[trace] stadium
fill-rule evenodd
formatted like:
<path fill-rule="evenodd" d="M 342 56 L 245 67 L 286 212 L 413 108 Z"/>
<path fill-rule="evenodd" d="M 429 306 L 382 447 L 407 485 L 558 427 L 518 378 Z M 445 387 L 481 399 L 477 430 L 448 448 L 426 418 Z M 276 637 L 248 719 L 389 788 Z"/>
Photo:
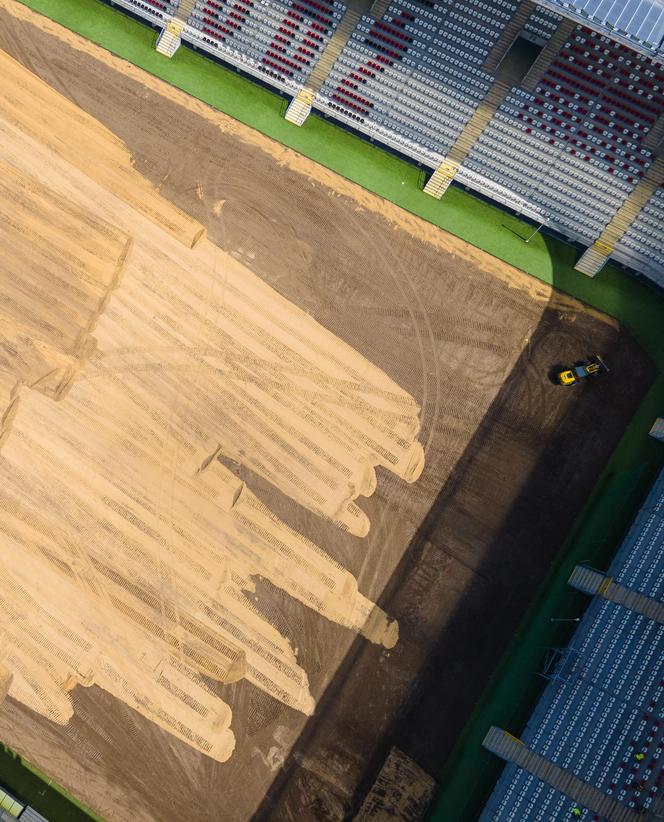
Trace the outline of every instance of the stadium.
<path fill-rule="evenodd" d="M 664 2 L 652 0 L 0 0 L 0 549 L 0 819 L 29 822 L 313 820 L 656 822 L 664 811 Z"/>

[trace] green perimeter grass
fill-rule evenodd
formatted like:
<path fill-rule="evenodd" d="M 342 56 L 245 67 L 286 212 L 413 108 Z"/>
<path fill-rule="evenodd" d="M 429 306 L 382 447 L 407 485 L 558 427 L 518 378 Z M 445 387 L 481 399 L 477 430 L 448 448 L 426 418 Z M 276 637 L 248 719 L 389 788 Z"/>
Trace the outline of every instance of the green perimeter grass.
<path fill-rule="evenodd" d="M 545 646 L 564 645 L 570 636 L 564 625 L 550 623 L 550 617 L 579 616 L 588 600 L 565 586 L 568 574 L 575 563 L 586 558 L 601 567 L 607 564 L 656 471 L 664 461 L 664 448 L 646 435 L 651 423 L 664 409 L 664 301 L 657 291 L 608 265 L 594 281 L 572 270 L 579 250 L 563 242 L 540 233 L 525 243 L 533 228 L 527 223 L 453 186 L 439 202 L 420 191 L 421 170 L 313 114 L 301 129 L 283 120 L 284 98 L 186 48 L 181 48 L 171 60 L 154 52 L 155 31 L 95 0 L 22 0 L 26 5 L 179 88 L 394 203 L 503 260 L 622 321 L 652 358 L 661 373 L 634 417 L 563 546 L 549 576 L 529 610 L 441 775 L 442 787 L 430 818 L 443 821 L 476 819 L 480 807 L 500 771 L 501 762 L 481 749 L 481 740 L 490 724 L 498 724 L 519 733 L 544 682 L 535 673 L 540 669 Z"/>
<path fill-rule="evenodd" d="M 25 760 L 5 745 L 0 744 L 0 785 L 4 786 L 21 801 L 28 804 L 53 822 L 104 822 L 101 818 L 88 810 L 76 799 L 54 783 L 48 776 Z"/>

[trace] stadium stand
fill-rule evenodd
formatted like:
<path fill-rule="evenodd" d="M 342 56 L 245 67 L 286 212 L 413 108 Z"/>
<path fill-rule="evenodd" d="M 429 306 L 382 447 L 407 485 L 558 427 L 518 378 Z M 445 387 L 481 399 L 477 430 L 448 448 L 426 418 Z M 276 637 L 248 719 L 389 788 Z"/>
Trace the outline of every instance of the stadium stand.
<path fill-rule="evenodd" d="M 375 0 L 284 0 L 113 0 L 165 29 L 157 48 L 168 56 L 184 41 L 272 85 L 293 98 L 285 117 L 300 126 L 313 108 L 434 171 L 424 191 L 440 198 L 453 180 L 525 215 L 587 248 L 576 266 L 592 277 L 610 257 L 664 286 L 664 160 L 656 161 L 664 148 L 664 0 L 625 0 L 624 4 L 587 0 Z M 179 25 L 168 34 L 168 24 L 176 17 Z"/>
<path fill-rule="evenodd" d="M 664 517 L 664 474 L 662 470 L 606 575 L 578 565 L 569 582 L 585 592 L 595 595 L 569 645 L 560 656 L 548 684 L 520 740 L 497 728 L 491 728 L 483 745 L 509 762 L 480 818 L 480 822 L 502 822 L 507 819 L 528 822 L 578 818 L 595 822 L 661 818 L 664 808 Z"/>
<path fill-rule="evenodd" d="M 16 820 L 21 820 L 21 822 L 48 822 L 48 820 L 34 809 L 19 800 L 4 788 L 0 787 L 0 822 L 16 822 Z"/>
<path fill-rule="evenodd" d="M 25 809 L 25 805 L 5 789 L 0 787 L 0 822 L 8 822 L 8 820 L 15 820 Z"/>
<path fill-rule="evenodd" d="M 18 818 L 22 822 L 49 822 L 49 820 L 29 806 L 28 805 Z"/>
<path fill-rule="evenodd" d="M 183 34 L 183 38 L 254 75 L 270 82 L 282 90 L 299 91 L 318 58 L 327 45 L 345 10 L 345 6 L 334 0 L 221 0 L 197 0 L 188 20 L 188 25 Z"/>
<path fill-rule="evenodd" d="M 431 9 L 409 0 L 390 5 L 381 21 L 364 16 L 316 99 L 316 107 L 326 107 L 365 133 L 397 148 L 428 165 L 437 164 L 450 149 L 491 87 L 493 77 L 481 68 L 518 5 L 511 0 L 494 0 L 494 4 L 466 1 L 438 3 Z M 350 96 L 344 89 L 354 92 L 361 100 Z"/>

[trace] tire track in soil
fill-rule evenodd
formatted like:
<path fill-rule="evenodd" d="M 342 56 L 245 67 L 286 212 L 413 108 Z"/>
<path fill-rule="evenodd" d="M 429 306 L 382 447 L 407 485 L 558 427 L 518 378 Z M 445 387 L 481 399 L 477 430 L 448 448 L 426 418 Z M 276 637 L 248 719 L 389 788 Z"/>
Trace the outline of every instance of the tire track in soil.
<path fill-rule="evenodd" d="M 391 274 L 393 280 L 402 295 L 412 323 L 412 329 L 418 343 L 422 376 L 421 417 L 421 426 L 420 438 L 426 432 L 423 444 L 425 456 L 425 471 L 427 470 L 426 459 L 435 435 L 440 405 L 440 375 L 434 335 L 429 316 L 415 287 L 403 264 L 399 264 L 399 270 L 396 274 L 391 272 L 389 261 L 374 238 L 366 232 L 365 237 Z M 390 540 L 390 530 L 383 536 L 387 528 L 388 509 L 406 492 L 390 482 L 391 489 L 386 496 L 386 504 L 381 507 L 380 517 L 374 538 L 380 544 Z M 430 400 L 429 372 L 424 342 L 425 338 L 429 344 L 434 376 L 433 396 Z M 362 578 L 363 583 L 373 590 L 377 582 L 378 567 L 371 579 Z M 412 294 L 408 295 L 399 278 L 400 273 L 403 277 L 403 282 L 407 283 Z M 418 325 L 419 318 L 424 318 L 424 333 Z M 418 309 L 417 313 L 413 308 L 410 299 L 414 302 Z"/>

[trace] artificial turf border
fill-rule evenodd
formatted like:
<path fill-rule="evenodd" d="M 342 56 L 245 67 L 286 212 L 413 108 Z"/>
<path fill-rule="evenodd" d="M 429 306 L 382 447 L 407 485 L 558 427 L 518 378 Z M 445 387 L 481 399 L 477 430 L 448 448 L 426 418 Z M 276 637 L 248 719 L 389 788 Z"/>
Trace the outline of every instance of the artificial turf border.
<path fill-rule="evenodd" d="M 560 551 L 549 576 L 533 602 L 442 773 L 442 786 L 429 818 L 433 820 L 474 820 L 501 766 L 499 760 L 482 751 L 479 743 L 492 722 L 518 733 L 528 715 L 541 687 L 536 675 L 544 647 L 564 644 L 568 638 L 548 618 L 579 612 L 588 601 L 565 586 L 569 571 L 580 558 L 606 565 L 657 470 L 664 462 L 664 448 L 646 435 L 653 420 L 664 411 L 664 302 L 660 293 L 609 264 L 594 281 L 573 270 L 578 248 L 541 233 L 524 243 L 532 228 L 524 221 L 453 186 L 439 202 L 420 191 L 421 170 L 313 113 L 301 129 L 282 119 L 283 97 L 184 47 L 170 60 L 154 52 L 155 31 L 97 0 L 19 0 L 26 5 L 158 77 L 394 203 L 495 256 L 618 319 L 627 327 L 654 361 L 660 374 L 636 413 Z"/>

